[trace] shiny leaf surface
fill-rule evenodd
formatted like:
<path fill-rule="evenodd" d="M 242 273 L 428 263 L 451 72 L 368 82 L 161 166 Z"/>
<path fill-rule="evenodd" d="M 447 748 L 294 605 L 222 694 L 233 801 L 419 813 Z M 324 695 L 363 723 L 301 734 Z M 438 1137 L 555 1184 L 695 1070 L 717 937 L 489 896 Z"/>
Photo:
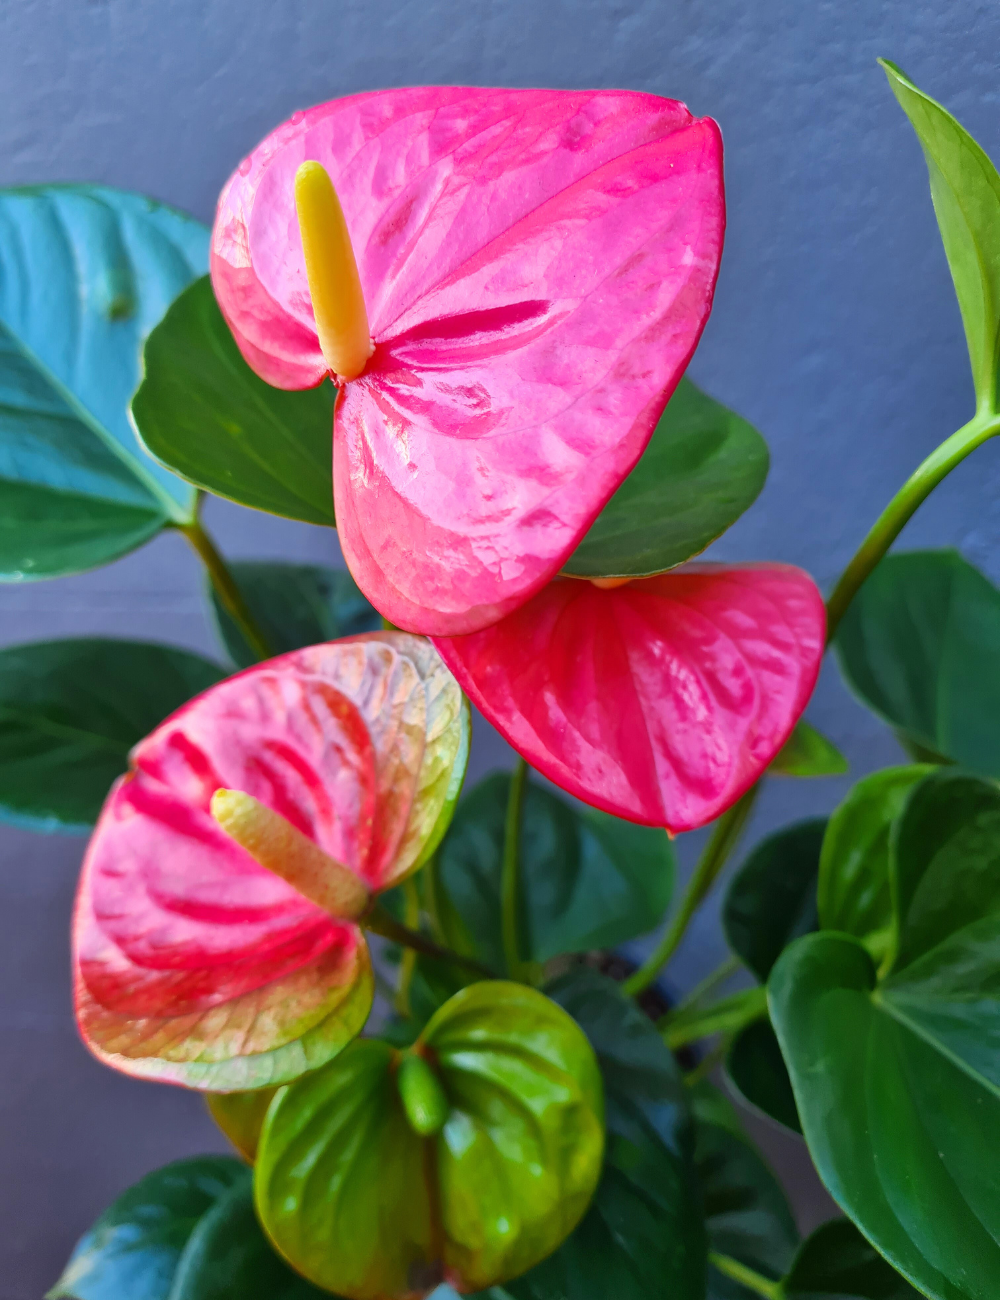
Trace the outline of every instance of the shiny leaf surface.
<path fill-rule="evenodd" d="M 931 761 L 953 761 L 987 776 L 1000 775 L 1000 591 L 954 550 L 893 554 L 883 559 L 858 593 L 839 626 L 835 643 L 840 664 L 849 685 L 861 701 L 891 724 L 914 757 Z"/>
<path fill-rule="evenodd" d="M 843 774 L 849 769 L 847 760 L 828 739 L 803 719 L 799 720 L 789 738 L 782 747 L 770 765 L 769 771 L 774 774 L 797 777 L 814 777 Z"/>
<path fill-rule="evenodd" d="M 726 1074 L 731 1084 L 749 1105 L 790 1130 L 802 1133 L 790 1078 L 773 1028 L 767 1018 L 755 1022 L 741 1031 L 730 1047 L 726 1059 Z"/>
<path fill-rule="evenodd" d="M 143 544 L 169 521 L 189 519 L 195 503 L 193 490 L 145 456 L 128 422 L 128 403 L 139 380 L 141 344 L 178 292 L 206 268 L 208 232 L 192 218 L 141 196 L 92 185 L 50 185 L 0 191 L 0 578 L 11 581 L 59 576 L 104 564 Z"/>
<path fill-rule="evenodd" d="M 564 572 L 580 577 L 609 576 L 650 576 L 666 571 L 700 553 L 751 505 L 763 487 L 770 459 L 766 443 L 750 424 L 699 390 L 688 378 L 682 378 L 659 420 L 639 462 L 610 499 L 564 567 Z"/>
<path fill-rule="evenodd" d="M 79 830 L 94 822 L 114 780 L 127 769 L 129 750 L 170 713 L 222 678 L 223 669 L 199 656 L 170 646 L 93 638 L 34 643 L 0 650 L 0 819 L 40 830 Z"/>
<path fill-rule="evenodd" d="M 497 626 L 465 637 L 435 638 L 435 644 L 473 702 L 530 764 L 570 793 L 614 815 L 676 831 L 690 830 L 715 818 L 757 779 L 784 743 L 812 693 L 823 648 L 826 615 L 819 592 L 806 573 L 788 566 L 721 566 L 700 564 L 610 590 L 572 579 L 557 580 Z"/>
<path fill-rule="evenodd" d="M 816 888 L 821 848 L 827 823 L 825 818 L 814 818 L 794 824 L 768 837 L 760 843 L 730 883 L 724 906 L 723 921 L 729 945 L 762 982 L 766 981 L 775 962 L 786 945 L 795 938 L 818 928 Z"/>
<path fill-rule="evenodd" d="M 260 379 L 242 357 L 216 303 L 208 276 L 203 276 L 178 297 L 145 344 L 143 380 L 132 401 L 132 415 L 142 441 L 152 456 L 193 484 L 243 505 L 315 524 L 333 525 L 332 450 L 333 409 L 336 392 L 328 382 L 300 393 L 283 392 Z"/>
<path fill-rule="evenodd" d="M 408 1123 L 394 1076 L 400 1053 L 379 1040 L 358 1040 L 329 1065 L 280 1092 L 265 1122 L 255 1176 L 258 1211 L 271 1238 L 293 1264 L 316 1283 L 356 1300 L 423 1294 L 444 1278 L 463 1291 L 477 1290 L 521 1273 L 555 1248 L 583 1215 L 599 1177 L 603 1150 L 603 1105 L 600 1072 L 587 1038 L 568 1014 L 536 990 L 504 982 L 483 982 L 460 991 L 434 1015 L 416 1045 L 436 1071 L 450 1110 L 438 1136 L 422 1140 Z"/>
<path fill-rule="evenodd" d="M 653 930 L 665 914 L 672 893 L 674 857 L 664 832 L 630 824 L 597 811 L 579 811 L 545 789 L 529 782 L 525 790 L 520 847 L 520 953 L 524 959 L 543 962 L 556 955 L 612 946 Z M 510 776 L 499 772 L 487 778 L 462 799 L 434 864 L 436 904 L 448 945 L 479 958 L 494 970 L 506 969 L 501 932 L 501 874 Z"/>
<path fill-rule="evenodd" d="M 697 343 L 710 309 L 724 229 L 720 136 L 713 121 L 693 117 L 678 102 L 638 93 L 415 87 L 350 97 L 309 109 L 276 129 L 237 169 L 221 196 L 212 242 L 212 277 L 219 302 L 245 356 L 264 379 L 286 388 L 310 388 L 328 373 L 316 330 L 293 199 L 293 177 L 303 159 L 318 160 L 333 178 L 357 260 L 375 350 L 361 376 L 345 385 L 336 410 L 333 487 L 341 543 L 351 571 L 372 603 L 397 626 L 444 636 L 472 632 L 497 621 L 546 584 L 573 552 L 602 508 L 638 460 Z"/>
<path fill-rule="evenodd" d="M 349 573 L 320 566 L 245 561 L 230 563 L 229 568 L 258 627 L 274 653 L 279 654 L 321 643 L 380 629 L 382 619 L 361 594 Z M 232 661 L 240 668 L 251 667 L 257 660 L 237 624 L 221 605 L 214 590 L 209 588 L 213 614 L 220 637 Z"/>
<path fill-rule="evenodd" d="M 831 1221 L 818 1227 L 802 1245 L 787 1276 L 783 1279 L 781 1296 L 789 1300 L 918 1300 L 921 1296 L 869 1244 L 849 1219 Z"/>
<path fill-rule="evenodd" d="M 435 848 L 457 798 L 468 749 L 468 720 L 459 689 L 427 642 L 401 633 L 378 633 L 318 646 L 269 661 L 224 682 L 172 716 L 132 751 L 132 769 L 108 799 L 85 859 L 74 924 L 77 1015 L 85 1041 L 101 1059 L 123 1071 L 223 1092 L 272 1086 L 325 1063 L 359 1031 L 371 1007 L 372 985 L 367 947 L 357 926 L 330 914 L 288 880 L 263 866 L 214 819 L 209 810 L 217 789 L 238 791 L 258 801 L 279 823 L 377 893 L 412 871 Z"/>

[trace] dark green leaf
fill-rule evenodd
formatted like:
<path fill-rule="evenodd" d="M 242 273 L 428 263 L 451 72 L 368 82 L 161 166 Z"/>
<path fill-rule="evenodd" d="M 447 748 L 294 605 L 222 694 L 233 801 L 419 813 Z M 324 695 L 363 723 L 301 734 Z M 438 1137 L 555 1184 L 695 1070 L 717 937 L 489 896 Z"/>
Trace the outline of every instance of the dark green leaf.
<path fill-rule="evenodd" d="M 835 643 L 841 668 L 851 688 L 865 704 L 891 724 L 913 756 L 932 761 L 953 761 L 984 775 L 1000 777 L 1000 591 L 954 550 L 892 554 L 881 561 L 854 599 L 840 624 Z"/>
<path fill-rule="evenodd" d="M 315 389 L 291 392 L 274 388 L 258 378 L 243 359 L 218 308 L 207 275 L 181 294 L 149 338 L 144 349 L 144 378 L 132 402 L 132 416 L 143 442 L 152 455 L 193 484 L 249 507 L 316 524 L 334 525 L 332 490 L 332 434 L 335 391 L 326 380 Z"/>
<path fill-rule="evenodd" d="M 0 650 L 0 818 L 41 830 L 79 829 L 94 822 L 112 781 L 126 770 L 129 749 L 173 711 L 224 676 L 222 668 L 200 657 L 173 647 L 138 642 L 91 639 L 76 639 L 20 645 Z"/>
<path fill-rule="evenodd" d="M 676 1064 L 651 1023 L 611 980 L 580 967 L 546 987 L 549 995 L 571 1013 L 587 1034 L 598 1057 L 605 1089 L 607 1138 L 603 1173 L 591 1206 L 576 1230 L 555 1253 L 504 1288 L 517 1300 L 589 1300 L 596 1296 L 625 1300 L 642 1300 L 669 1292 L 673 1300 L 701 1300 L 705 1283 L 705 1240 L 693 1167 L 693 1135 L 685 1093 Z"/>
<path fill-rule="evenodd" d="M 786 1300 L 917 1300 L 921 1297 L 865 1239 L 850 1220 L 840 1219 L 821 1225 L 802 1245 L 787 1276 L 783 1280 L 782 1294 Z"/>
<path fill-rule="evenodd" d="M 669 906 L 673 881 L 673 854 L 666 834 L 659 829 L 638 826 L 594 810 L 577 810 L 545 788 L 529 783 L 525 791 L 521 843 L 521 956 L 542 962 L 556 955 L 612 946 L 656 928 Z M 500 884 L 509 775 L 498 773 L 487 778 L 461 799 L 435 864 L 435 889 L 440 920 L 449 945 L 479 958 L 496 970 L 506 970 L 500 930 Z"/>
<path fill-rule="evenodd" d="M 723 912 L 724 927 L 729 944 L 761 981 L 766 981 L 772 967 L 785 946 L 795 938 L 817 928 L 816 885 L 826 820 L 815 818 L 797 823 L 768 837 L 757 846 L 729 886 Z"/>
<path fill-rule="evenodd" d="M 707 1078 L 702 1078 L 687 1087 L 687 1093 L 694 1118 L 700 1123 L 713 1125 L 724 1128 L 745 1141 L 747 1136 L 736 1109 L 728 1097 Z"/>
<path fill-rule="evenodd" d="M 208 231 L 192 218 L 141 196 L 92 185 L 48 185 L 0 192 L 0 580 L 38 579 L 76 572 L 106 563 L 143 543 L 168 522 L 189 520 L 194 508 L 194 490 L 145 456 L 128 421 L 128 403 L 139 380 L 141 344 L 173 299 L 207 264 Z"/>
<path fill-rule="evenodd" d="M 1000 323 L 1000 177 L 988 156 L 949 112 L 917 88 L 901 69 L 887 60 L 880 60 L 892 89 L 911 122 L 923 148 L 929 174 L 933 202 L 962 315 L 978 403 L 997 410 L 997 364 Z"/>
<path fill-rule="evenodd" d="M 749 1142 L 712 1123 L 697 1124 L 696 1161 L 704 1198 L 704 1212 L 710 1250 L 734 1258 L 768 1279 L 779 1279 L 791 1264 L 799 1239 L 791 1212 L 777 1180 Z M 756 1300 L 753 1293 L 710 1266 L 708 1277 L 708 1300 Z"/>
<path fill-rule="evenodd" d="M 762 1019 L 744 1028 L 732 1044 L 727 1055 L 726 1070 L 730 1082 L 749 1105 L 791 1130 L 802 1133 L 791 1083 L 774 1030 L 768 1020 Z"/>
<path fill-rule="evenodd" d="M 300 648 L 382 628 L 381 617 L 363 596 L 348 572 L 318 566 L 268 562 L 233 562 L 230 569 L 257 626 L 275 655 Z M 230 657 L 237 667 L 246 668 L 257 662 L 257 657 L 247 644 L 237 624 L 222 607 L 214 590 L 210 586 L 209 593 L 219 634 Z"/>
<path fill-rule="evenodd" d="M 859 781 L 831 817 L 821 851 L 818 896 L 820 924 L 825 929 L 846 932 L 861 940 L 878 962 L 886 955 L 893 938 L 893 923 L 890 881 L 890 831 L 913 788 L 935 769 L 923 764 L 881 770 Z"/>
<path fill-rule="evenodd" d="M 769 769 L 770 773 L 798 777 L 814 777 L 844 774 L 848 769 L 848 761 L 829 740 L 802 718 L 796 725 L 788 740 L 771 763 Z"/>
<path fill-rule="evenodd" d="M 450 1110 L 444 1126 L 434 1139 L 420 1139 L 407 1122 L 394 1076 L 401 1054 L 379 1040 L 356 1040 L 329 1065 L 281 1090 L 267 1113 L 255 1171 L 257 1206 L 270 1236 L 291 1261 L 316 1283 L 353 1297 L 392 1295 L 434 1286 L 446 1269 L 468 1290 L 480 1289 L 525 1271 L 558 1246 L 583 1215 L 598 1180 L 603 1152 L 603 1104 L 600 1074 L 592 1048 L 574 1020 L 553 1002 L 526 986 L 497 981 L 477 983 L 457 993 L 429 1022 L 415 1046 L 436 1070 Z M 435 1205 L 439 1207 L 440 1231 L 434 1230 Z"/>
<path fill-rule="evenodd" d="M 565 566 L 565 572 L 580 576 L 641 576 L 662 573 L 703 551 L 753 503 L 763 486 L 770 463 L 766 444 L 753 427 L 683 378 L 660 419 L 640 461 L 611 498 Z"/>

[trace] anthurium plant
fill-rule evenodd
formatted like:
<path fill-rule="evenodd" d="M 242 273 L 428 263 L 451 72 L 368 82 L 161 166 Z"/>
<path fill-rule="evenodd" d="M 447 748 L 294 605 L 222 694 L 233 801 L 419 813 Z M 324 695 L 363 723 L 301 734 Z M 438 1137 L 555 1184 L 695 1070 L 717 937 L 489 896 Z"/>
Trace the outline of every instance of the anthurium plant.
<path fill-rule="evenodd" d="M 54 185 L 0 192 L 0 574 L 11 583 L 83 572 L 176 529 L 203 560 L 220 653 L 214 662 L 168 645 L 88 639 L 13 646 L 0 652 L 0 817 L 42 831 L 90 829 L 71 936 L 75 1006 L 82 1040 L 109 1068 L 200 1092 L 234 1152 L 174 1162 L 126 1190 L 81 1239 L 49 1296 L 77 1300 L 408 1300 L 459 1293 L 491 1300 L 906 1300 L 996 1300 L 1000 1273 L 1000 592 L 955 551 L 887 554 L 903 525 L 952 468 L 1000 430 L 1000 175 L 951 114 L 887 62 L 886 77 L 921 142 L 973 366 L 975 413 L 902 484 L 825 601 L 808 574 L 782 563 L 721 564 L 696 558 L 759 497 L 769 465 L 762 435 L 684 377 L 712 305 L 725 231 L 721 131 L 653 94 L 425 87 L 362 94 L 295 113 L 235 168 L 211 230 L 157 202 L 99 187 Z M 715 975 L 671 1002 L 660 983 L 692 918 L 738 849 L 762 781 L 843 774 L 846 760 L 803 717 L 828 645 L 853 693 L 893 730 L 910 762 L 863 776 L 828 817 L 800 820 L 758 843 L 730 875 L 721 913 L 731 956 Z M 198 516 L 204 493 L 333 530 L 348 568 L 225 561 Z M 744 1130 L 734 1100 L 800 1135 L 842 1214 L 802 1241 L 785 1193 Z M 507 738 L 520 759 L 464 793 L 472 704 Z M 687 887 L 674 899 L 674 838 L 710 827 Z M 651 935 L 641 967 L 613 950 Z"/>

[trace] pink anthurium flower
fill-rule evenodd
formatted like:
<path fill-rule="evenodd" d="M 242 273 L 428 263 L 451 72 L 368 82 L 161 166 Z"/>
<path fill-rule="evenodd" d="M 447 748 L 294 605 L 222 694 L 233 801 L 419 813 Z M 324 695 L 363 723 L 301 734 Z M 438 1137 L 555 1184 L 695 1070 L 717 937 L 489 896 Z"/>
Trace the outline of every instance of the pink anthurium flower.
<path fill-rule="evenodd" d="M 717 817 L 757 779 L 786 740 L 813 691 L 824 647 L 825 611 L 821 595 L 807 574 L 790 566 L 692 564 L 663 575 L 604 589 L 586 581 L 560 578 L 503 621 L 477 634 L 433 640 L 470 699 L 531 764 L 571 794 L 618 816 L 679 832 L 696 828 Z"/>
<path fill-rule="evenodd" d="M 514 610 L 554 576 L 643 450 L 697 343 L 711 306 L 724 232 L 721 137 L 714 121 L 694 118 L 682 104 L 649 94 L 425 87 L 356 95 L 295 114 L 245 159 L 222 193 L 212 240 L 211 268 L 216 297 L 246 359 L 265 380 L 284 388 L 309 388 L 332 372 L 341 383 L 334 428 L 334 497 L 341 543 L 351 571 L 367 597 L 394 625 L 442 636 L 478 631 Z"/>
<path fill-rule="evenodd" d="M 425 639 L 392 632 L 360 636 L 287 654 L 230 678 L 184 706 L 133 750 L 130 771 L 112 789 L 90 843 L 81 876 L 74 921 L 75 998 L 79 1025 L 86 1043 L 100 1059 L 126 1073 L 217 1091 L 252 1089 L 285 1082 L 329 1060 L 361 1029 L 371 1007 L 372 978 L 367 946 L 358 923 L 373 896 L 418 869 L 444 833 L 461 785 L 468 748 L 468 707 L 438 655 Z"/>

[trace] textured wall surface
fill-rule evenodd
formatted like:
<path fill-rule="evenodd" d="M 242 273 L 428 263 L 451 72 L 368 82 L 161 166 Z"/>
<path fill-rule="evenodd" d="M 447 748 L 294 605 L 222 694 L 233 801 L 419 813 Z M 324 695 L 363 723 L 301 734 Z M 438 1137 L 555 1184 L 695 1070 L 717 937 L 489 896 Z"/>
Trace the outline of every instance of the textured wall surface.
<path fill-rule="evenodd" d="M 715 550 L 725 558 L 772 558 L 804 564 L 827 589 L 877 511 L 919 459 L 970 415 L 972 394 L 958 314 L 938 239 L 919 148 L 874 59 L 891 56 L 963 120 L 995 158 L 1000 156 L 996 52 L 1000 47 L 1000 8 L 967 0 L 772 0 L 755 6 L 734 0 L 283 0 L 5 0 L 0 7 L 0 185 L 79 178 L 145 191 L 210 219 L 215 196 L 230 170 L 263 133 L 297 107 L 360 89 L 417 82 L 632 87 L 678 97 L 720 121 L 726 141 L 729 232 L 715 311 L 690 373 L 759 426 L 772 447 L 772 473 L 761 499 Z M 57 1274 L 74 1239 L 111 1197 L 146 1170 L 175 1156 L 222 1147 L 195 1096 L 116 1077 L 90 1060 L 75 1039 L 69 1008 L 67 924 L 82 841 L 0 830 L 0 1300 L 36 1300 Z M 166 537 L 112 567 L 71 580 L 0 589 L 0 637 L 5 643 L 87 632 L 149 637 L 210 651 L 195 563 L 177 537 Z M 995 578 L 1000 577 L 1000 446 L 988 446 L 960 469 L 906 530 L 905 546 L 956 544 Z M 212 504 L 207 517 L 229 555 L 328 560 L 333 543 L 323 532 Z M 856 775 L 897 757 L 894 743 L 845 693 L 829 664 L 809 716 L 849 753 Z M 751 832 L 832 807 L 847 782 L 772 785 Z M 682 953 L 680 984 L 713 965 L 720 955 L 711 912 L 695 927 Z M 480 725 L 473 771 L 506 761 L 504 746 Z M 801 1158 L 786 1142 L 776 1157 Z"/>

